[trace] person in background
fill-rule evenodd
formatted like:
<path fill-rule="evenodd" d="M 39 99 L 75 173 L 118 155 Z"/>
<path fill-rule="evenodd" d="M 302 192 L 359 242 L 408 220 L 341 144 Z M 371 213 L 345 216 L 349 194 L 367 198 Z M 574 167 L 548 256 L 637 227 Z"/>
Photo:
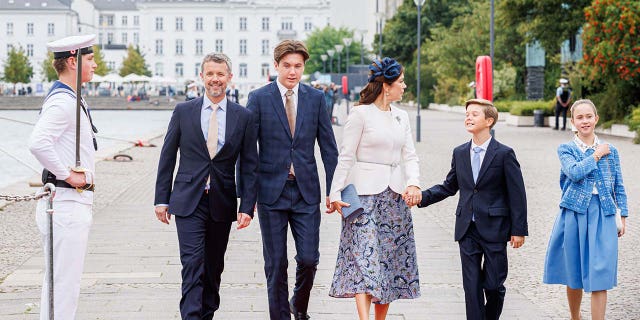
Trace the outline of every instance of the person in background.
<path fill-rule="evenodd" d="M 571 122 L 577 130 L 573 140 L 558 146 L 558 154 L 561 166 L 560 175 L 560 186 L 562 190 L 560 202 L 560 211 L 556 218 L 550 238 L 545 261 L 543 282 L 549 284 L 559 284 L 566 285 L 567 297 L 571 319 L 581 319 L 580 310 L 583 292 L 591 292 L 591 319 L 604 320 L 607 301 L 607 290 L 617 286 L 618 238 L 624 235 L 626 228 L 626 218 L 628 214 L 627 199 L 623 182 L 618 151 L 615 147 L 599 139 L 594 131 L 599 119 L 596 107 L 590 100 L 583 99 L 575 102 L 571 108 Z M 620 209 L 622 227 L 617 231 L 616 208 Z"/>
<path fill-rule="evenodd" d="M 345 124 L 338 163 L 331 186 L 330 198 L 332 203 L 329 213 L 337 211 L 342 215 L 342 208 L 351 205 L 341 200 L 341 192 L 349 183 L 354 185 L 364 209 L 364 213 L 350 222 L 343 220 L 337 262 L 329 295 L 338 298 L 355 298 L 359 320 L 369 319 L 371 303 L 375 305 L 375 320 L 385 319 L 391 302 L 400 299 L 415 299 L 421 295 L 411 212 L 409 206 L 417 204 L 420 198 L 419 177 L 419 161 L 415 151 L 407 112 L 391 104 L 402 99 L 405 88 L 403 67 L 394 59 L 385 58 L 372 62 L 367 85 L 361 90 L 359 105 L 352 110 Z"/>
<path fill-rule="evenodd" d="M 194 99 L 198 97 L 198 87 L 196 83 L 194 81 L 187 86 L 187 91 L 185 95 L 186 97 L 186 101 L 188 101 Z"/>
<path fill-rule="evenodd" d="M 83 271 L 88 239 L 93 217 L 92 212 L 94 193 L 95 153 L 97 149 L 94 138 L 95 131 L 86 102 L 82 99 L 82 111 L 80 112 L 79 141 L 76 141 L 76 116 L 77 106 L 76 95 L 82 88 L 77 88 L 78 66 L 77 51 L 81 53 L 81 82 L 86 83 L 91 80 L 97 65 L 94 59 L 93 46 L 96 35 L 86 35 L 69 37 L 48 43 L 47 46 L 54 54 L 53 66 L 58 76 L 58 80 L 54 82 L 42 106 L 39 118 L 30 137 L 29 146 L 30 151 L 45 169 L 43 182 L 56 185 L 56 192 L 53 202 L 53 240 L 54 318 L 58 320 L 71 320 L 75 319 L 80 291 L 80 282 Z M 36 207 L 36 221 L 42 237 L 46 267 L 49 263 L 49 257 L 46 253 L 49 246 L 49 231 L 46 212 L 47 200 L 41 198 Z M 49 270 L 45 267 L 45 271 L 40 307 L 40 320 L 50 319 L 49 308 Z M 80 160 L 80 168 L 76 168 L 76 155 Z M 79 155 L 75 153 L 77 142 L 79 146 Z"/>
<path fill-rule="evenodd" d="M 562 113 L 563 121 L 562 130 L 566 130 L 566 121 L 567 111 L 572 98 L 571 95 L 571 90 L 568 86 L 568 80 L 563 78 L 559 79 L 560 85 L 557 89 L 556 92 L 555 120 L 555 125 L 554 130 L 559 130 L 559 117 Z"/>
<path fill-rule="evenodd" d="M 460 192 L 456 215 L 454 236 L 459 245 L 462 269 L 463 286 L 465 294 L 466 312 L 467 319 L 485 320 L 489 319 L 494 320 L 499 319 L 503 308 L 506 291 L 504 284 L 508 274 L 507 242 L 514 248 L 521 248 L 528 233 L 526 192 L 521 170 L 513 149 L 499 142 L 491 136 L 490 131 L 498 119 L 498 112 L 491 101 L 477 98 L 466 101 L 466 116 L 464 122 L 467 132 L 472 133 L 472 139 L 454 149 L 450 170 L 442 184 L 436 185 L 422 192 L 422 197 L 419 207 L 431 205 Z"/>
<path fill-rule="evenodd" d="M 235 84 L 231 84 L 231 86 L 230 88 L 226 90 L 226 95 L 228 100 L 233 101 L 231 102 L 239 103 L 239 91 L 235 86 Z"/>

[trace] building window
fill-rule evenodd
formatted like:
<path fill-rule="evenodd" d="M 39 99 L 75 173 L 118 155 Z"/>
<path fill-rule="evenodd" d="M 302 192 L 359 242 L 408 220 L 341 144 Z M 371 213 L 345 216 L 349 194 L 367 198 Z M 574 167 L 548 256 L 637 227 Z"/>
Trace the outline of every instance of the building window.
<path fill-rule="evenodd" d="M 101 46 L 103 42 L 103 34 L 101 31 L 98 35 L 98 42 Z"/>
<path fill-rule="evenodd" d="M 108 32 L 110 33 L 107 33 L 107 44 L 111 44 L 114 43 L 114 34 L 112 32 Z"/>
<path fill-rule="evenodd" d="M 244 56 L 247 54 L 247 40 L 245 39 L 240 39 L 239 42 L 239 55 Z"/>
<path fill-rule="evenodd" d="M 107 15 L 106 18 L 107 26 L 113 26 L 114 24 L 114 15 Z"/>
<path fill-rule="evenodd" d="M 183 31 L 183 18 L 181 17 L 176 17 L 175 24 L 176 24 L 175 29 L 176 27 L 176 31 Z"/>
<path fill-rule="evenodd" d="M 125 45 L 129 44 L 128 43 L 128 34 L 125 32 L 124 31 L 121 35 L 122 42 L 121 43 Z"/>
<path fill-rule="evenodd" d="M 12 49 L 14 48 L 12 44 L 7 44 L 7 53 L 9 53 L 14 50 Z"/>
<path fill-rule="evenodd" d="M 139 26 L 139 16 L 135 15 L 137 16 L 133 16 L 133 25 L 135 26 Z"/>
<path fill-rule="evenodd" d="M 183 41 L 182 39 L 178 39 L 176 40 L 175 49 L 175 54 L 178 55 L 183 55 Z"/>
<path fill-rule="evenodd" d="M 202 31 L 203 29 L 203 18 L 201 17 L 196 17 L 195 23 L 195 27 L 196 31 Z"/>
<path fill-rule="evenodd" d="M 202 55 L 203 53 L 203 40 L 201 39 L 197 39 L 195 43 L 195 54 L 198 55 Z"/>
<path fill-rule="evenodd" d="M 55 34 L 55 24 L 53 23 L 48 23 L 47 28 L 48 36 L 54 36 Z"/>
<path fill-rule="evenodd" d="M 107 61 L 107 69 L 111 70 L 115 70 L 116 68 L 116 62 L 114 61 Z"/>
<path fill-rule="evenodd" d="M 124 15 L 125 16 L 122 16 L 121 20 L 122 26 L 127 26 L 128 22 L 128 16 Z"/>
<path fill-rule="evenodd" d="M 161 62 L 157 62 L 155 65 L 155 75 L 160 76 L 164 76 L 163 63 Z"/>
<path fill-rule="evenodd" d="M 305 17 L 304 20 L 304 31 L 311 31 L 313 28 L 312 18 L 310 17 Z"/>
<path fill-rule="evenodd" d="M 13 23 L 11 22 L 9 22 L 6 24 L 7 28 L 7 34 L 8 36 L 12 36 L 13 34 Z"/>
<path fill-rule="evenodd" d="M 261 68 L 261 77 L 263 78 L 267 78 L 269 74 L 269 64 L 267 63 L 262 63 Z"/>
<path fill-rule="evenodd" d="M 269 17 L 263 17 L 262 20 L 262 31 L 269 31 L 270 28 L 269 23 L 270 25 L 270 21 Z"/>
<path fill-rule="evenodd" d="M 156 55 L 163 55 L 163 40 L 161 39 L 156 39 L 155 44 L 155 51 Z"/>
<path fill-rule="evenodd" d="M 26 49 L 26 55 L 29 57 L 33 57 L 34 47 L 34 45 L 32 44 L 27 44 Z"/>
<path fill-rule="evenodd" d="M 270 54 L 269 49 L 269 40 L 267 39 L 263 39 L 262 42 L 262 55 L 268 55 Z"/>
<path fill-rule="evenodd" d="M 34 24 L 32 23 L 27 23 L 27 35 L 33 35 L 34 31 Z"/>
<path fill-rule="evenodd" d="M 239 77 L 242 78 L 247 78 L 247 73 L 248 75 L 247 69 L 247 65 L 246 63 L 243 63 L 239 64 Z"/>
<path fill-rule="evenodd" d="M 223 29 L 223 17 L 215 17 L 215 30 L 218 31 L 222 31 Z"/>
<path fill-rule="evenodd" d="M 133 35 L 133 42 L 135 46 L 136 44 L 136 47 L 139 43 L 139 34 L 138 32 L 134 32 Z"/>
<path fill-rule="evenodd" d="M 223 53 L 223 40 L 221 39 L 216 39 L 215 42 L 215 52 Z"/>
<path fill-rule="evenodd" d="M 242 31 L 246 31 L 247 29 L 247 17 L 240 17 L 239 20 L 239 30 Z"/>
<path fill-rule="evenodd" d="M 198 77 L 201 71 L 200 68 L 201 70 L 201 63 L 196 63 L 195 66 L 195 77 Z"/>
<path fill-rule="evenodd" d="M 163 31 L 163 17 L 156 17 L 155 22 L 155 30 L 158 31 Z"/>
<path fill-rule="evenodd" d="M 293 30 L 293 19 L 290 17 L 286 17 L 281 20 L 281 30 Z"/>
<path fill-rule="evenodd" d="M 178 77 L 183 77 L 184 75 L 184 70 L 183 63 L 176 63 L 175 66 L 175 76 Z"/>

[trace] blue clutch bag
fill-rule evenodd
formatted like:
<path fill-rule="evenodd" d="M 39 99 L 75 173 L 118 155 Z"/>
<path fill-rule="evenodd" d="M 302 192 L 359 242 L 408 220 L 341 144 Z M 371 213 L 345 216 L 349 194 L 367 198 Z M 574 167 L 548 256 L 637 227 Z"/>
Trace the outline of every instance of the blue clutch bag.
<path fill-rule="evenodd" d="M 363 213 L 364 213 L 364 209 L 361 203 L 358 195 L 354 185 L 349 183 L 341 192 L 342 201 L 350 204 L 350 207 L 342 207 L 342 215 L 344 219 L 350 222 L 354 220 Z"/>

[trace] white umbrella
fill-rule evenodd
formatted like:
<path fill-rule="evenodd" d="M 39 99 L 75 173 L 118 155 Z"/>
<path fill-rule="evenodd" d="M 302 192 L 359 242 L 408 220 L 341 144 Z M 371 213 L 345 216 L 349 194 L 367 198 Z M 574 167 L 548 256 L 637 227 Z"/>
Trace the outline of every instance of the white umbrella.
<path fill-rule="evenodd" d="M 115 73 L 110 73 L 103 77 L 102 80 L 104 82 L 112 82 L 121 83 L 123 82 L 123 78 L 117 74 Z"/>
<path fill-rule="evenodd" d="M 94 74 L 91 81 L 89 82 L 96 83 L 101 82 L 103 81 L 103 77 L 97 74 Z"/>
<path fill-rule="evenodd" d="M 177 81 L 173 78 L 161 76 L 153 76 L 150 80 L 151 82 L 156 83 L 174 83 Z"/>
<path fill-rule="evenodd" d="M 150 78 L 146 76 L 137 74 L 131 73 L 122 78 L 124 82 L 148 82 Z"/>

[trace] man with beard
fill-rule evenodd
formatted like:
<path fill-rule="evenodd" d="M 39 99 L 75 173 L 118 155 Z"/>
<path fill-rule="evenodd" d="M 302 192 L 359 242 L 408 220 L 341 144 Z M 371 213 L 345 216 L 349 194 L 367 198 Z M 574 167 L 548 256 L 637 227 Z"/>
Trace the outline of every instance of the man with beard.
<path fill-rule="evenodd" d="M 238 230 L 247 227 L 251 221 L 256 200 L 257 148 L 257 124 L 251 111 L 227 99 L 225 93 L 227 85 L 232 79 L 231 62 L 225 54 L 216 53 L 205 56 L 202 63 L 200 76 L 205 86 L 205 95 L 177 105 L 171 118 L 162 148 L 157 175 L 155 197 L 155 214 L 162 223 L 169 224 L 171 215 L 175 215 L 182 267 L 182 297 L 180 303 L 181 319 L 212 319 L 220 304 L 219 289 L 231 224 L 235 219 Z M 238 172 L 241 200 L 238 211 L 235 177 L 236 162 L 238 162 Z M 178 150 L 180 154 L 178 170 L 174 180 L 174 172 Z"/>

